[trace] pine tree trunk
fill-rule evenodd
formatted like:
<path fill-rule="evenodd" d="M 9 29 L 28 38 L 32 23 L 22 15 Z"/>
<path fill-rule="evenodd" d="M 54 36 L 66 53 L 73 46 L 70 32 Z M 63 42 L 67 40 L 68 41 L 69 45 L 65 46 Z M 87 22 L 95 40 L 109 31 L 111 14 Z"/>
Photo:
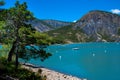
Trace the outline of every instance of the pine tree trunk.
<path fill-rule="evenodd" d="M 18 50 L 16 53 L 16 58 L 15 65 L 17 71 L 19 63 L 18 60 Z"/>
<path fill-rule="evenodd" d="M 19 65 L 18 59 L 18 55 L 19 51 L 18 53 L 19 45 L 19 39 L 17 37 L 17 39 L 16 43 L 17 41 L 15 51 L 16 57 L 15 61 L 16 59 L 15 63 L 16 71 L 18 68 L 18 63 Z"/>
<path fill-rule="evenodd" d="M 19 50 L 18 52 L 19 48 L 19 32 L 18 34 L 19 29 L 19 24 L 17 23 L 16 22 L 15 20 L 15 24 L 17 24 L 18 24 L 18 25 L 16 25 L 16 35 L 15 48 L 15 53 L 16 57 L 15 62 L 15 67 L 17 71 L 18 67 L 18 63 L 19 65 L 18 60 L 18 56 Z"/>
<path fill-rule="evenodd" d="M 12 57 L 15 50 L 16 42 L 17 41 L 14 41 L 11 49 L 8 55 L 8 60 L 7 58 L 8 62 L 12 61 Z"/>

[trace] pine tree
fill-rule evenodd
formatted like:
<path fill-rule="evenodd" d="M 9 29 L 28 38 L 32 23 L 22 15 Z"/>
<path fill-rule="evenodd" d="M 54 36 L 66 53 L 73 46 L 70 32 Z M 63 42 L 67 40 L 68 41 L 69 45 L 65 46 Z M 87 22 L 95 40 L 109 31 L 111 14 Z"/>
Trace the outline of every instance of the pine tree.
<path fill-rule="evenodd" d="M 9 51 L 8 58 L 8 62 L 12 61 L 12 57 L 14 53 L 16 56 L 15 62 L 16 68 L 17 70 L 18 64 L 18 57 L 25 58 L 23 59 L 28 59 L 32 57 L 32 58 L 41 57 L 41 59 L 42 61 L 49 57 L 50 55 L 51 57 L 51 54 L 46 52 L 44 49 L 46 47 L 51 43 L 52 39 L 53 38 L 51 38 L 46 35 L 36 31 L 36 30 L 32 28 L 32 27 L 29 23 L 29 21 L 33 20 L 34 18 L 32 13 L 28 10 L 27 11 L 27 6 L 26 2 L 25 2 L 21 4 L 20 5 L 19 1 L 16 1 L 15 5 L 16 6 L 4 11 L 4 18 L 5 24 L 4 28 L 6 32 L 7 35 L 4 37 L 2 38 L 5 38 L 4 41 L 9 40 L 8 44 L 12 44 L 11 50 Z M 25 47 L 27 46 L 31 47 L 29 48 Z M 34 46 L 38 46 L 37 48 Z"/>

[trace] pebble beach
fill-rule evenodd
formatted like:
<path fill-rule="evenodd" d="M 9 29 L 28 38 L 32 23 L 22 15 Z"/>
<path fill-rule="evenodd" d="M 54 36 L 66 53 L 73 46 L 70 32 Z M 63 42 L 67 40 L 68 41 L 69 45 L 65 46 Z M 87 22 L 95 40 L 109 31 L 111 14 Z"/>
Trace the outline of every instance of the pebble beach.
<path fill-rule="evenodd" d="M 39 69 L 43 70 L 42 71 L 42 75 L 46 75 L 47 76 L 47 80 L 88 80 L 86 79 L 80 79 L 80 78 L 69 75 L 64 74 L 62 73 L 56 72 L 56 71 L 45 68 L 35 67 L 28 66 L 26 65 L 22 65 L 22 67 L 33 71 L 34 72 L 38 72 Z"/>

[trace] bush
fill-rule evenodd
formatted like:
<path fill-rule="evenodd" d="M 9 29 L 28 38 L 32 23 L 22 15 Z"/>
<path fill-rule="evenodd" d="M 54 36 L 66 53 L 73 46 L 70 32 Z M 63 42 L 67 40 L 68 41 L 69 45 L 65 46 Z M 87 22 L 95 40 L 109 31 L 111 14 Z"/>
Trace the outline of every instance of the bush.
<path fill-rule="evenodd" d="M 17 78 L 20 80 L 46 80 L 46 76 L 42 76 L 40 75 L 42 71 L 41 70 L 40 68 L 38 72 L 40 73 L 38 74 L 27 69 L 21 68 L 19 64 L 19 67 L 16 71 L 15 68 L 14 62 L 7 62 L 5 58 L 1 57 L 3 58 L 0 58 L 0 76 L 4 77 L 8 76 L 12 77 Z"/>
<path fill-rule="evenodd" d="M 42 71 L 41 69 L 40 69 L 38 69 L 38 73 L 40 73 L 41 75 Z"/>

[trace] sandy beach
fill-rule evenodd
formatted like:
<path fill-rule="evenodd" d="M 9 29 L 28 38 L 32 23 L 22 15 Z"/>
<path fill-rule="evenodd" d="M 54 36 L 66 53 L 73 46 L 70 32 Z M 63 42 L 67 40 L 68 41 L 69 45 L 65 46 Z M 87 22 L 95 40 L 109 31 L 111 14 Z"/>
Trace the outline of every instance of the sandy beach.
<path fill-rule="evenodd" d="M 38 72 L 39 69 L 43 70 L 42 71 L 42 75 L 46 75 L 47 76 L 47 80 L 88 80 L 86 79 L 81 79 L 70 75 L 66 75 L 62 73 L 57 72 L 46 68 L 35 67 L 34 68 L 32 64 L 31 66 L 29 65 L 30 66 L 26 65 L 22 65 L 23 68 L 29 69 L 33 71 L 34 72 Z"/>

